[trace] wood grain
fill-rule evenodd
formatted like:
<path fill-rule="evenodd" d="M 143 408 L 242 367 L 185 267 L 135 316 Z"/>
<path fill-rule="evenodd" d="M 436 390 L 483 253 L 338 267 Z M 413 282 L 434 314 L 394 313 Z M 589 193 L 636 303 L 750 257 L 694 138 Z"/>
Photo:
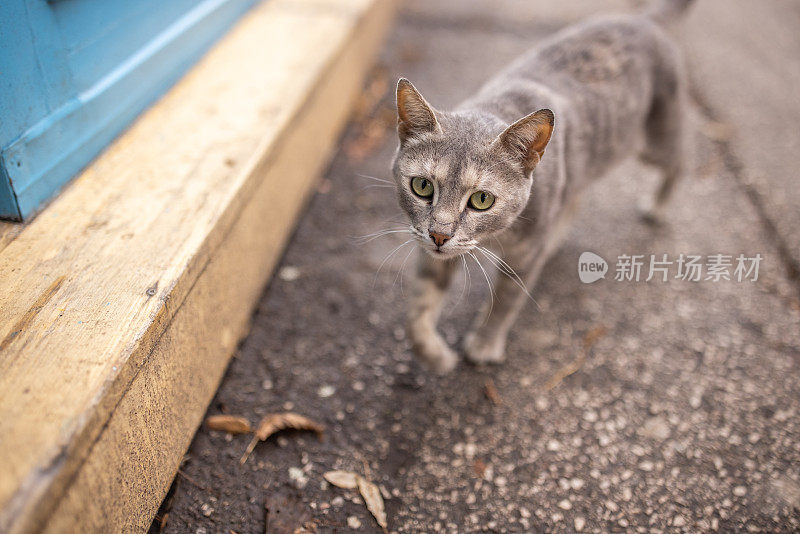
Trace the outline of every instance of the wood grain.
<path fill-rule="evenodd" d="M 0 482 L 0 532 L 26 532 L 46 527 L 51 531 L 136 531 L 144 528 L 161 500 L 239 338 L 245 333 L 250 312 L 282 248 L 315 175 L 324 163 L 390 18 L 391 3 L 384 0 L 271 0 L 255 10 L 171 91 L 0 252 L 0 340 L 7 340 L 0 356 L 0 452 L 5 470 Z"/>

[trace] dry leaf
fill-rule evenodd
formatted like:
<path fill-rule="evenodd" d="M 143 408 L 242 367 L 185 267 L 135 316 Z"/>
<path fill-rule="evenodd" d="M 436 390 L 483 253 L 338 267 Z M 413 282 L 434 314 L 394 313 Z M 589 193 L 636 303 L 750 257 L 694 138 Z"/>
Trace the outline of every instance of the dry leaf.
<path fill-rule="evenodd" d="M 162 532 L 166 526 L 169 515 L 169 511 L 160 518 L 159 523 L 159 532 Z M 157 515 L 155 519 L 159 519 Z"/>
<path fill-rule="evenodd" d="M 546 391 L 550 391 L 562 382 L 567 377 L 575 373 L 582 367 L 585 362 L 586 358 L 584 354 L 580 354 L 580 356 L 560 368 L 555 375 L 548 380 L 544 387 Z"/>
<path fill-rule="evenodd" d="M 607 334 L 607 330 L 604 325 L 600 324 L 586 332 L 583 338 L 583 351 L 577 358 L 561 367 L 558 371 L 544 386 L 546 391 L 551 390 L 567 377 L 575 373 L 583 366 L 590 351 L 597 341 Z"/>
<path fill-rule="evenodd" d="M 606 327 L 601 324 L 596 326 L 590 330 L 584 335 L 583 342 L 583 346 L 586 351 L 592 348 L 595 343 L 600 339 L 606 335 L 607 331 Z"/>
<path fill-rule="evenodd" d="M 495 385 L 493 380 L 490 378 L 485 382 L 484 387 L 484 394 L 495 406 L 499 406 L 503 404 L 502 399 Z"/>
<path fill-rule="evenodd" d="M 323 476 L 329 483 L 337 487 L 345 489 L 358 489 L 369 511 L 374 517 L 379 525 L 386 531 L 387 525 L 387 518 L 383 498 L 379 487 L 357 473 L 348 471 L 337 470 L 324 473 Z"/>
<path fill-rule="evenodd" d="M 313 534 L 317 532 L 316 523 L 313 521 L 308 521 L 294 530 L 293 534 Z"/>
<path fill-rule="evenodd" d="M 478 478 L 483 478 L 487 468 L 486 464 L 480 459 L 475 459 L 473 463 L 473 470 L 475 474 L 476 474 Z"/>
<path fill-rule="evenodd" d="M 264 441 L 276 432 L 287 429 L 304 430 L 309 430 L 316 433 L 321 440 L 325 428 L 320 424 L 302 415 L 291 412 L 284 412 L 266 415 L 260 422 L 254 436 L 240 461 L 243 465 L 258 442 L 259 441 Z"/>
<path fill-rule="evenodd" d="M 280 413 L 270 414 L 262 418 L 256 431 L 256 436 L 259 440 L 263 441 L 273 434 L 281 430 L 287 429 L 308 430 L 315 432 L 320 438 L 324 431 L 324 427 L 320 424 L 302 415 L 291 412 L 284 412 Z"/>
<path fill-rule="evenodd" d="M 251 424 L 244 417 L 228 415 L 213 415 L 206 418 L 206 426 L 210 429 L 224 431 L 234 434 L 240 434 L 252 432 Z"/>
<path fill-rule="evenodd" d="M 324 479 L 334 486 L 345 489 L 355 489 L 358 485 L 357 481 L 359 474 L 347 471 L 336 470 L 334 471 L 329 471 L 323 474 Z"/>
<path fill-rule="evenodd" d="M 358 475 L 356 479 L 359 491 L 363 498 L 368 509 L 375 518 L 378 524 L 385 530 L 387 527 L 387 518 L 384 505 L 384 502 L 378 486 Z"/>

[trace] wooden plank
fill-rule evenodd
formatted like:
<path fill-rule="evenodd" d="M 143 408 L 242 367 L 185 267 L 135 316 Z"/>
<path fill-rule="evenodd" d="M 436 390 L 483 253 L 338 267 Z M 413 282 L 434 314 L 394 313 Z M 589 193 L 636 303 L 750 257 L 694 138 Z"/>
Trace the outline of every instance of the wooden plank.
<path fill-rule="evenodd" d="M 0 452 L 5 470 L 0 485 L 0 532 L 32 531 L 46 524 L 51 531 L 115 531 L 144 526 L 161 499 L 237 341 L 307 191 L 341 124 L 392 10 L 386 0 L 307 1 L 272 0 L 254 11 L 183 80 L 46 210 L 0 252 Z"/>

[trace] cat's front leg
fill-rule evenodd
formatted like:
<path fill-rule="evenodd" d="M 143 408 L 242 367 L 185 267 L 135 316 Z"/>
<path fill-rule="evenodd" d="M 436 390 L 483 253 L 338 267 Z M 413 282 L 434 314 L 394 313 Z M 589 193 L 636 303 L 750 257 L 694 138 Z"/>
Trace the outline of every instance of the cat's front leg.
<path fill-rule="evenodd" d="M 526 291 L 533 288 L 546 261 L 549 251 L 544 247 L 534 247 L 535 253 L 520 255 L 511 254 L 503 261 L 507 264 L 502 267 L 505 273 L 498 273 L 494 286 L 494 297 L 486 303 L 482 312 L 478 314 L 472 328 L 464 338 L 464 350 L 469 361 L 476 364 L 499 363 L 505 361 L 507 336 L 524 304 L 530 299 Z M 496 258 L 490 262 L 487 257 L 483 263 L 501 264 Z M 515 275 L 510 271 L 509 267 L 514 270 Z"/>
<path fill-rule="evenodd" d="M 459 357 L 448 345 L 435 328 L 441 311 L 443 300 L 457 265 L 456 259 L 442 260 L 433 259 L 428 253 L 420 252 L 416 277 L 408 317 L 408 332 L 414 351 L 426 365 L 439 374 L 444 374 L 455 368 Z"/>

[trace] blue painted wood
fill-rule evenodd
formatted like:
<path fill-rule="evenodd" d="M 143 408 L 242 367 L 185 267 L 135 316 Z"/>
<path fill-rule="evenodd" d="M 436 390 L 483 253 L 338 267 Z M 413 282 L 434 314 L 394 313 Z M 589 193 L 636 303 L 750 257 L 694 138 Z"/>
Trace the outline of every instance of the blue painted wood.
<path fill-rule="evenodd" d="M 0 217 L 15 219 L 28 217 L 89 162 L 143 110 L 168 88 L 245 12 L 258 0 L 97 0 L 3 0 L 0 4 Z"/>
<path fill-rule="evenodd" d="M 16 199 L 8 177 L 4 170 L 5 166 L 1 156 L 0 159 L 0 214 L 6 214 L 6 217 L 15 220 L 21 219 L 21 215 L 18 210 Z"/>

